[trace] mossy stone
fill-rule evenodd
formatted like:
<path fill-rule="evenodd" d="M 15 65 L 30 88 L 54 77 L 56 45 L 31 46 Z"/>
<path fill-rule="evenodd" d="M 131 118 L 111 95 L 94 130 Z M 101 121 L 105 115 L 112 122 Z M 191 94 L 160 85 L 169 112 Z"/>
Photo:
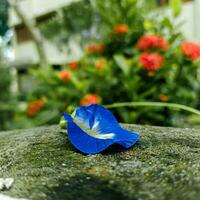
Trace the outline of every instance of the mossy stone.
<path fill-rule="evenodd" d="M 2 194 L 8 195 L 17 198 L 25 198 L 31 200 L 98 200 L 102 199 L 107 200 L 119 200 L 123 199 L 132 200 L 181 200 L 196 200 L 200 198 L 200 129 L 188 129 L 157 127 L 133 125 L 122 125 L 128 129 L 141 134 L 141 140 L 134 147 L 124 151 L 115 146 L 106 151 L 101 154 L 95 155 L 84 155 L 74 149 L 68 140 L 65 134 L 58 126 L 42 127 L 30 129 L 5 132 L 0 132 L 0 177 L 4 178 L 9 177 L 14 178 L 14 183 L 11 189 L 2 191 Z"/>

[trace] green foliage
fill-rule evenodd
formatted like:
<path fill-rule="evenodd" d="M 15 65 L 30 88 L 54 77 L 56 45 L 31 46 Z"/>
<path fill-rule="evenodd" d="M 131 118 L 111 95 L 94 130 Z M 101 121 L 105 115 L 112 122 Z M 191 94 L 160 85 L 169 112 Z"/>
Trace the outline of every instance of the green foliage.
<path fill-rule="evenodd" d="M 143 28 L 141 25 L 144 17 L 151 7 L 152 9 L 155 4 L 154 0 L 145 1 L 131 0 L 111 0 L 107 1 L 97 0 L 82 0 L 73 3 L 67 6 L 60 10 L 47 21 L 39 25 L 39 27 L 44 36 L 52 42 L 55 42 L 56 45 L 60 47 L 66 46 L 70 39 L 76 35 L 80 37 L 75 39 L 81 43 L 86 41 L 90 41 L 92 38 L 97 40 L 103 37 L 105 37 L 104 33 L 106 33 L 113 27 L 117 24 L 124 23 L 129 25 L 134 30 L 135 34 L 141 33 Z"/>
<path fill-rule="evenodd" d="M 187 105 L 199 109 L 200 89 L 199 79 L 197 76 L 199 68 L 199 61 L 193 61 L 182 54 L 180 46 L 183 40 L 183 36 L 172 24 L 168 18 L 157 19 L 147 16 L 145 17 L 144 10 L 138 2 L 133 0 L 123 0 L 119 1 L 115 0 L 105 1 L 97 0 L 91 4 L 93 11 L 90 12 L 95 14 L 100 21 L 95 21 L 96 37 L 91 34 L 91 38 L 88 43 L 96 42 L 96 46 L 94 45 L 87 50 L 82 58 L 73 63 L 69 63 L 59 69 L 55 69 L 50 66 L 45 70 L 35 70 L 30 73 L 37 78 L 38 86 L 29 96 L 26 102 L 37 101 L 43 97 L 46 103 L 39 109 L 32 109 L 36 112 L 34 116 L 27 115 L 27 110 L 23 110 L 18 116 L 23 124 L 24 120 L 28 121 L 34 125 L 40 125 L 41 121 L 40 114 L 45 112 L 44 120 L 52 116 L 48 123 L 53 123 L 59 120 L 59 113 L 64 111 L 71 112 L 75 106 L 81 105 L 86 94 L 94 94 L 99 96 L 99 101 L 96 103 L 111 104 L 116 102 L 153 101 L 172 102 Z M 187 113 L 178 112 L 165 108 L 156 107 L 152 108 L 148 107 L 130 108 L 117 108 L 112 110 L 120 121 L 131 123 L 138 123 L 171 126 L 184 126 L 188 116 Z M 168 42 L 169 47 L 161 48 L 149 48 L 145 50 L 140 50 L 137 45 L 140 38 L 146 34 L 159 35 Z M 163 57 L 163 64 L 156 70 L 151 70 L 143 66 L 140 61 L 143 52 L 158 54 Z M 51 115 L 53 110 L 57 110 L 57 116 Z"/>
<path fill-rule="evenodd" d="M 92 9 L 91 10 L 91 5 L 89 0 L 81 0 L 83 1 L 78 1 L 67 6 L 60 10 L 47 21 L 46 22 L 39 25 L 39 27 L 44 36 L 53 42 L 58 46 L 62 46 L 66 45 L 73 36 L 82 32 L 90 29 L 94 22 L 94 13 Z"/>
<path fill-rule="evenodd" d="M 11 77 L 10 70 L 6 64 L 5 61 L 2 50 L 1 43 L 0 45 L 0 122 L 1 120 L 0 126 L 0 130 L 8 128 L 11 118 L 13 114 L 13 109 L 14 107 L 8 103 L 11 103 L 12 99 L 10 88 L 11 82 Z"/>
<path fill-rule="evenodd" d="M 182 0 L 169 0 L 169 4 L 172 9 L 174 16 L 178 16 L 180 14 L 182 5 Z"/>
<path fill-rule="evenodd" d="M 7 23 L 8 17 L 8 1 L 6 0 L 0 0 L 0 36 L 3 36 L 6 32 L 8 29 Z"/>

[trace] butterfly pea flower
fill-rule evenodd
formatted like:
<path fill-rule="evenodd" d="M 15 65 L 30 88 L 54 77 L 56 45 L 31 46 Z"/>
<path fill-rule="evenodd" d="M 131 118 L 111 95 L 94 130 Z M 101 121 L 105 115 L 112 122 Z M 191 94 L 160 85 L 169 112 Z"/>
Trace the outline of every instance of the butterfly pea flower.
<path fill-rule="evenodd" d="M 117 121 L 111 112 L 102 106 L 96 104 L 92 104 L 87 106 L 81 106 L 76 109 L 72 116 L 64 112 L 64 118 L 67 122 L 67 131 L 68 137 L 73 146 L 77 149 L 83 153 L 88 154 L 96 154 L 102 152 L 110 146 L 114 144 L 118 144 L 127 149 L 134 145 L 139 139 L 139 135 L 131 132 L 122 128 Z"/>

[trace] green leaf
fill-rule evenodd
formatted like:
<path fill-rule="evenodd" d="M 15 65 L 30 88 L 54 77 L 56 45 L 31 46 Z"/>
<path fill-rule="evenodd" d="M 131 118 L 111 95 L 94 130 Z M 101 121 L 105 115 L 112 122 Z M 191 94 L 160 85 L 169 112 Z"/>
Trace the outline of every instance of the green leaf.
<path fill-rule="evenodd" d="M 37 126 L 40 126 L 45 124 L 54 119 L 58 116 L 60 115 L 59 111 L 54 109 L 54 110 L 52 109 L 51 111 L 47 110 L 40 112 L 36 117 L 32 119 L 33 124 Z"/>
<path fill-rule="evenodd" d="M 169 0 L 169 5 L 171 8 L 173 12 L 174 17 L 175 16 L 178 16 L 180 14 L 182 5 L 182 1 L 180 0 Z"/>
<path fill-rule="evenodd" d="M 128 65 L 125 58 L 124 57 L 124 56 L 117 54 L 119 55 L 114 55 L 114 59 L 117 65 L 118 65 L 125 75 L 128 75 L 130 70 L 130 66 Z"/>
<path fill-rule="evenodd" d="M 192 126 L 193 127 L 198 128 L 196 127 L 200 128 L 200 117 L 196 115 L 191 115 L 187 117 L 189 118 L 188 119 L 190 123 Z"/>

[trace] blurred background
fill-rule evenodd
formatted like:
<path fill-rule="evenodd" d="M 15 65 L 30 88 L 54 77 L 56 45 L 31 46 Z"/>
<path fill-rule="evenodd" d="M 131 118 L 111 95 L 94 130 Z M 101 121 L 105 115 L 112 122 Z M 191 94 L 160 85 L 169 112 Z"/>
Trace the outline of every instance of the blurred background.
<path fill-rule="evenodd" d="M 58 123 L 63 111 L 72 112 L 76 106 L 96 103 L 109 106 L 112 111 L 120 122 L 179 127 L 200 127 L 200 117 L 199 113 L 200 103 L 200 0 L 104 0 L 0 0 L 0 130 L 31 127 Z"/>

